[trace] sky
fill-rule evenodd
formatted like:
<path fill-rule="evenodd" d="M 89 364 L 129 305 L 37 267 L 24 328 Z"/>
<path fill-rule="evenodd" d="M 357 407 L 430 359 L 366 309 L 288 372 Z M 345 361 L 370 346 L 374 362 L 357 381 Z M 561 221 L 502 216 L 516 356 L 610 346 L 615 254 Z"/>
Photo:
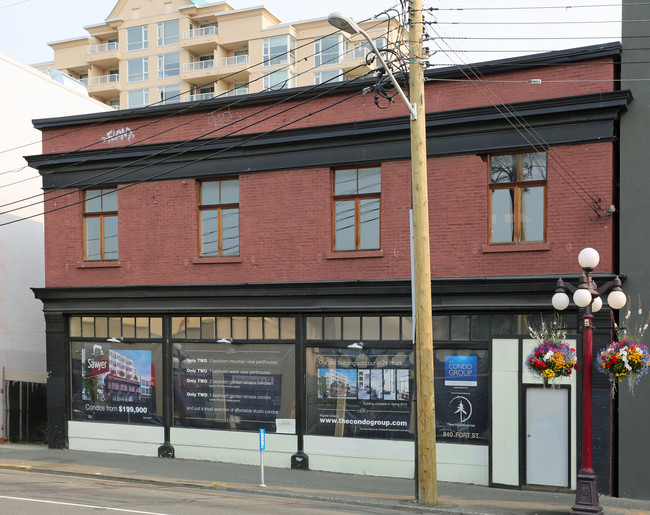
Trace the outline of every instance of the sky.
<path fill-rule="evenodd" d="M 620 40 L 621 0 L 496 0 L 423 0 L 424 9 L 435 9 L 426 13 L 426 21 L 433 22 L 424 26 L 431 40 L 426 43 L 432 52 L 431 63 L 443 65 L 454 65 L 491 60 L 532 53 L 570 48 Z M 46 43 L 87 36 L 84 26 L 102 23 L 116 4 L 116 0 L 0 0 L 0 52 L 29 64 L 38 64 L 53 60 L 53 51 Z M 357 21 L 369 18 L 399 4 L 398 0 L 330 0 L 324 4 L 310 0 L 229 0 L 230 5 L 236 9 L 263 5 L 284 23 L 323 17 L 334 11 L 343 11 Z"/>

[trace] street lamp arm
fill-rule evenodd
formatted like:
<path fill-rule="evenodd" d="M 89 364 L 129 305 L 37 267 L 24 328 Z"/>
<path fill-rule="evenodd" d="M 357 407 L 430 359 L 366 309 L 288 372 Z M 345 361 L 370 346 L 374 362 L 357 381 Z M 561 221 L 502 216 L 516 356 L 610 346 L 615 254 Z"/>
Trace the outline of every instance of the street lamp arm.
<path fill-rule="evenodd" d="M 616 278 L 607 282 L 604 284 L 598 287 L 592 277 L 591 280 L 591 291 L 601 296 L 609 292 L 614 291 L 621 291 L 621 280 L 617 275 Z M 559 292 L 560 290 L 567 291 L 573 295 L 578 288 L 571 284 L 572 283 L 564 282 L 560 277 L 557 282 L 556 288 L 556 292 Z"/>
<path fill-rule="evenodd" d="M 394 76 L 369 34 L 362 29 L 357 24 L 344 14 L 339 12 L 334 12 L 328 16 L 329 23 L 335 27 L 351 34 L 360 34 L 366 39 L 381 65 L 386 72 L 395 88 L 409 111 L 412 121 L 417 119 L 417 113 L 415 104 L 410 102 L 408 98 Z"/>

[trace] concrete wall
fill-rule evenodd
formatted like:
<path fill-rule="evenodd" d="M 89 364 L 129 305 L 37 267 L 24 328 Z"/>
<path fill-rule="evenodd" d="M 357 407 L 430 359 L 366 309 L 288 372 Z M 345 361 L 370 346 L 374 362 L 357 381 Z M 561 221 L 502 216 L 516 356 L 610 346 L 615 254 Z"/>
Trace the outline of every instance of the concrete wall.
<path fill-rule="evenodd" d="M 40 178 L 37 171 L 27 167 L 22 156 L 41 153 L 41 132 L 32 127 L 32 119 L 37 118 L 98 112 L 109 108 L 53 80 L 45 74 L 10 57 L 0 54 L 1 95 L 0 100 L 0 206 L 0 225 L 0 238 L 0 366 L 5 370 L 4 377 L 16 381 L 45 382 L 45 325 L 42 313 L 42 303 L 35 299 L 29 287 L 44 287 L 43 209 Z M 1 439 L 5 436 L 4 427 L 5 419 L 4 396 L 0 395 Z"/>
<path fill-rule="evenodd" d="M 647 49 L 650 44 L 647 23 L 642 21 L 634 24 L 633 20 L 647 20 L 650 16 L 650 6 L 630 0 L 623 0 L 623 44 L 621 88 L 632 90 L 633 98 L 628 110 L 621 118 L 620 171 L 620 200 L 617 206 L 620 223 L 620 272 L 628 277 L 623 286 L 635 307 L 640 296 L 647 315 L 647 309 L 650 305 L 650 267 L 648 263 L 650 252 L 650 241 L 648 225 L 648 200 L 650 196 L 650 181 L 647 164 L 650 160 L 650 139 L 648 125 L 650 118 L 650 83 L 642 80 L 650 76 L 650 64 L 647 57 Z M 650 460 L 650 440 L 639 436 L 644 428 L 650 427 L 650 412 L 648 405 L 650 394 L 650 380 L 646 376 L 637 387 L 633 397 L 624 385 L 620 388 L 619 407 L 618 469 L 619 473 L 618 492 L 621 497 L 650 499 L 650 489 L 648 485 L 648 464 Z"/>

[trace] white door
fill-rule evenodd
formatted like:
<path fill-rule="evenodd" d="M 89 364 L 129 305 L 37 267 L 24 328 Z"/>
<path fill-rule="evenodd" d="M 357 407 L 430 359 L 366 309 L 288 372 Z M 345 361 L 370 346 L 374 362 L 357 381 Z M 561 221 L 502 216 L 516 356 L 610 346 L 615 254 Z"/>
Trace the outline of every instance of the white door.
<path fill-rule="evenodd" d="M 569 388 L 553 388 L 549 386 L 545 388 L 537 387 L 527 387 L 526 393 L 526 484 L 569 487 Z"/>

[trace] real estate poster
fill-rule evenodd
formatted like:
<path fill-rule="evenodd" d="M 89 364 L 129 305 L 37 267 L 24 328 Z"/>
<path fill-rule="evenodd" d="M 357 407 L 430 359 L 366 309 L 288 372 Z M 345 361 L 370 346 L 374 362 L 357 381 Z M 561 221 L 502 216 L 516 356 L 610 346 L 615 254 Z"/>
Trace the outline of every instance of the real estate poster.
<path fill-rule="evenodd" d="M 279 344 L 245 344 L 241 345 L 223 344 L 177 344 L 175 348 L 174 371 L 174 403 L 175 425 L 189 427 L 205 427 L 248 430 L 256 430 L 263 428 L 268 431 L 276 431 L 276 420 L 295 419 L 295 353 L 293 345 Z"/>
<path fill-rule="evenodd" d="M 353 436 L 372 438 L 406 439 L 412 437 L 411 426 L 412 365 L 410 351 L 380 349 L 359 351 L 344 349 L 310 348 L 307 353 L 307 433 L 316 435 Z"/>
<path fill-rule="evenodd" d="M 156 380 L 156 365 L 151 346 L 147 349 L 121 348 L 111 347 L 110 343 L 74 343 L 72 351 L 72 404 L 73 420 L 90 420 L 126 423 L 161 423 L 160 414 L 157 409 Z"/>
<path fill-rule="evenodd" d="M 488 439 L 488 389 L 489 367 L 487 350 L 436 350 L 435 355 L 434 366 L 436 409 L 436 438 L 448 441 L 465 442 L 469 441 L 485 443 Z"/>

